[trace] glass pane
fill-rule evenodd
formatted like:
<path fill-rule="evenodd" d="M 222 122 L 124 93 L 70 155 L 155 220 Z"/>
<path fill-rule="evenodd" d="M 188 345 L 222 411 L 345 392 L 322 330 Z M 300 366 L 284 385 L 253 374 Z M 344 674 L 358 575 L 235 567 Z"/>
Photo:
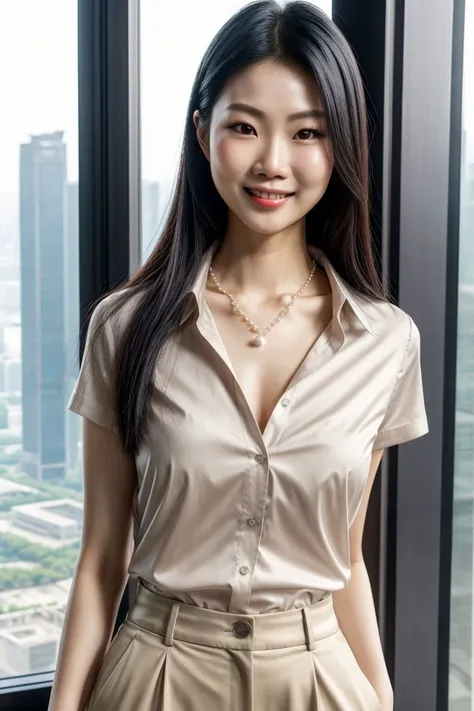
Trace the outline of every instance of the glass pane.
<path fill-rule="evenodd" d="M 0 166 L 0 678 L 9 678 L 31 673 L 54 670 L 65 608 L 79 549 L 82 515 L 82 486 L 79 455 L 79 420 L 65 409 L 78 369 L 79 295 L 78 291 L 77 0 L 17 0 L 0 4 L 0 58 L 5 70 L 2 75 L 2 160 Z"/>
<path fill-rule="evenodd" d="M 217 3 L 211 0 L 186 4 L 186 23 L 182 23 L 183 5 L 179 3 L 141 0 L 141 83 L 142 105 L 142 256 L 146 258 L 154 244 L 167 211 L 177 168 L 187 106 L 195 74 L 202 56 L 213 36 L 232 14 L 248 4 L 248 0 L 221 0 Z M 314 3 L 330 14 L 332 0 L 320 0 Z M 182 47 L 186 47 L 186 61 L 182 61 Z"/>
<path fill-rule="evenodd" d="M 460 202 L 460 229 L 457 386 L 455 450 L 454 505 L 452 578 L 449 707 L 450 711 L 472 711 L 474 707 L 473 681 L 474 661 L 473 646 L 474 624 L 473 610 L 474 540 L 474 0 L 466 0 L 464 59 L 461 187 Z"/>

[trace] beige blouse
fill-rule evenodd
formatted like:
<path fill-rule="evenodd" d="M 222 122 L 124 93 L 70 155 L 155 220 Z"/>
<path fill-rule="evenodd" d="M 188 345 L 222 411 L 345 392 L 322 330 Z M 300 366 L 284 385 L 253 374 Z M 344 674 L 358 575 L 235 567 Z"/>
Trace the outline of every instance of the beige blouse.
<path fill-rule="evenodd" d="M 349 528 L 356 515 L 368 476 L 372 450 L 406 442 L 428 432 L 420 368 L 420 334 L 412 319 L 399 307 L 362 296 L 339 276 L 323 253 L 311 247 L 310 252 L 326 271 L 332 290 L 333 318 L 300 367 L 273 411 L 263 436 L 242 392 L 205 297 L 207 274 L 217 243 L 207 251 L 190 297 L 188 314 L 159 357 L 144 442 L 136 459 L 138 482 L 134 499 L 135 546 L 128 573 L 169 598 L 217 610 L 256 614 L 304 607 L 347 585 L 350 578 Z M 98 306 L 92 317 L 81 370 L 68 408 L 107 428 L 115 428 L 110 386 L 115 347 L 127 317 L 125 308 L 110 318 L 92 350 L 90 343 L 99 313 L 113 294 Z"/>

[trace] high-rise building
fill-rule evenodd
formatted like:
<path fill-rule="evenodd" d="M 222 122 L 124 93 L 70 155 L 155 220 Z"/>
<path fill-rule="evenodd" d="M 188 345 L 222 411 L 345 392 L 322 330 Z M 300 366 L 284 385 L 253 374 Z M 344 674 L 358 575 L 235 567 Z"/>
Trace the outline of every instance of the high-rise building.
<path fill-rule="evenodd" d="M 18 360 L 10 357 L 5 364 L 6 393 L 10 395 L 15 395 L 21 392 L 21 362 Z"/>
<path fill-rule="evenodd" d="M 22 357 L 23 469 L 37 479 L 59 481 L 64 478 L 66 457 L 65 408 L 65 286 L 66 172 L 66 148 L 61 131 L 30 136 L 30 141 L 20 146 L 20 226 Z"/>
<path fill-rule="evenodd" d="M 15 395 L 21 391 L 21 364 L 19 360 L 0 354 L 0 393 L 8 395 Z"/>
<path fill-rule="evenodd" d="M 79 340 L 80 318 L 79 271 L 79 229 L 78 206 L 78 182 L 67 184 L 67 203 L 65 241 L 65 349 L 66 356 L 65 373 L 66 400 L 70 398 L 79 370 Z M 77 462 L 79 431 L 78 417 L 66 409 L 66 462 L 68 470 L 75 469 Z"/>

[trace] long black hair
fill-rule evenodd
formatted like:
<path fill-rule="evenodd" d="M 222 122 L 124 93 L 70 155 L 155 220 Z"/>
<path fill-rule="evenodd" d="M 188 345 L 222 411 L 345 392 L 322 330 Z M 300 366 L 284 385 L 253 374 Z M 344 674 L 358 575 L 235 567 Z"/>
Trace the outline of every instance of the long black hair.
<path fill-rule="evenodd" d="M 113 307 L 120 307 L 133 294 L 139 294 L 139 308 L 133 309 L 115 355 L 114 383 L 116 417 L 120 437 L 126 450 L 133 454 L 137 453 L 144 433 L 147 411 L 158 355 L 170 335 L 178 328 L 205 251 L 225 233 L 228 209 L 214 185 L 209 164 L 197 140 L 193 113 L 197 108 L 204 128 L 209 125 L 213 107 L 226 83 L 232 76 L 259 61 L 270 58 L 300 66 L 316 83 L 327 118 L 328 135 L 334 154 L 334 168 L 325 194 L 306 217 L 306 237 L 308 242 L 320 248 L 347 282 L 362 294 L 378 298 L 385 298 L 373 251 L 369 215 L 369 162 L 366 109 L 363 85 L 356 60 L 345 38 L 325 13 L 308 2 L 297 0 L 282 7 L 274 0 L 258 0 L 246 6 L 230 18 L 213 39 L 198 68 L 188 107 L 177 181 L 168 216 L 155 248 L 147 260 L 122 288 L 127 287 Z"/>

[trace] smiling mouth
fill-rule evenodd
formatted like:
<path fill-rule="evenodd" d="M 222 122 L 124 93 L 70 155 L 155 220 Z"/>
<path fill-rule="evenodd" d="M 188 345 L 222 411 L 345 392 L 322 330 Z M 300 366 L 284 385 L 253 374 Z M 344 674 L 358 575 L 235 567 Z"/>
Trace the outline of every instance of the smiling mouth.
<path fill-rule="evenodd" d="M 284 193 L 270 192 L 252 189 L 245 187 L 244 189 L 247 193 L 256 197 L 268 200 L 283 200 L 295 194 L 293 193 Z"/>

